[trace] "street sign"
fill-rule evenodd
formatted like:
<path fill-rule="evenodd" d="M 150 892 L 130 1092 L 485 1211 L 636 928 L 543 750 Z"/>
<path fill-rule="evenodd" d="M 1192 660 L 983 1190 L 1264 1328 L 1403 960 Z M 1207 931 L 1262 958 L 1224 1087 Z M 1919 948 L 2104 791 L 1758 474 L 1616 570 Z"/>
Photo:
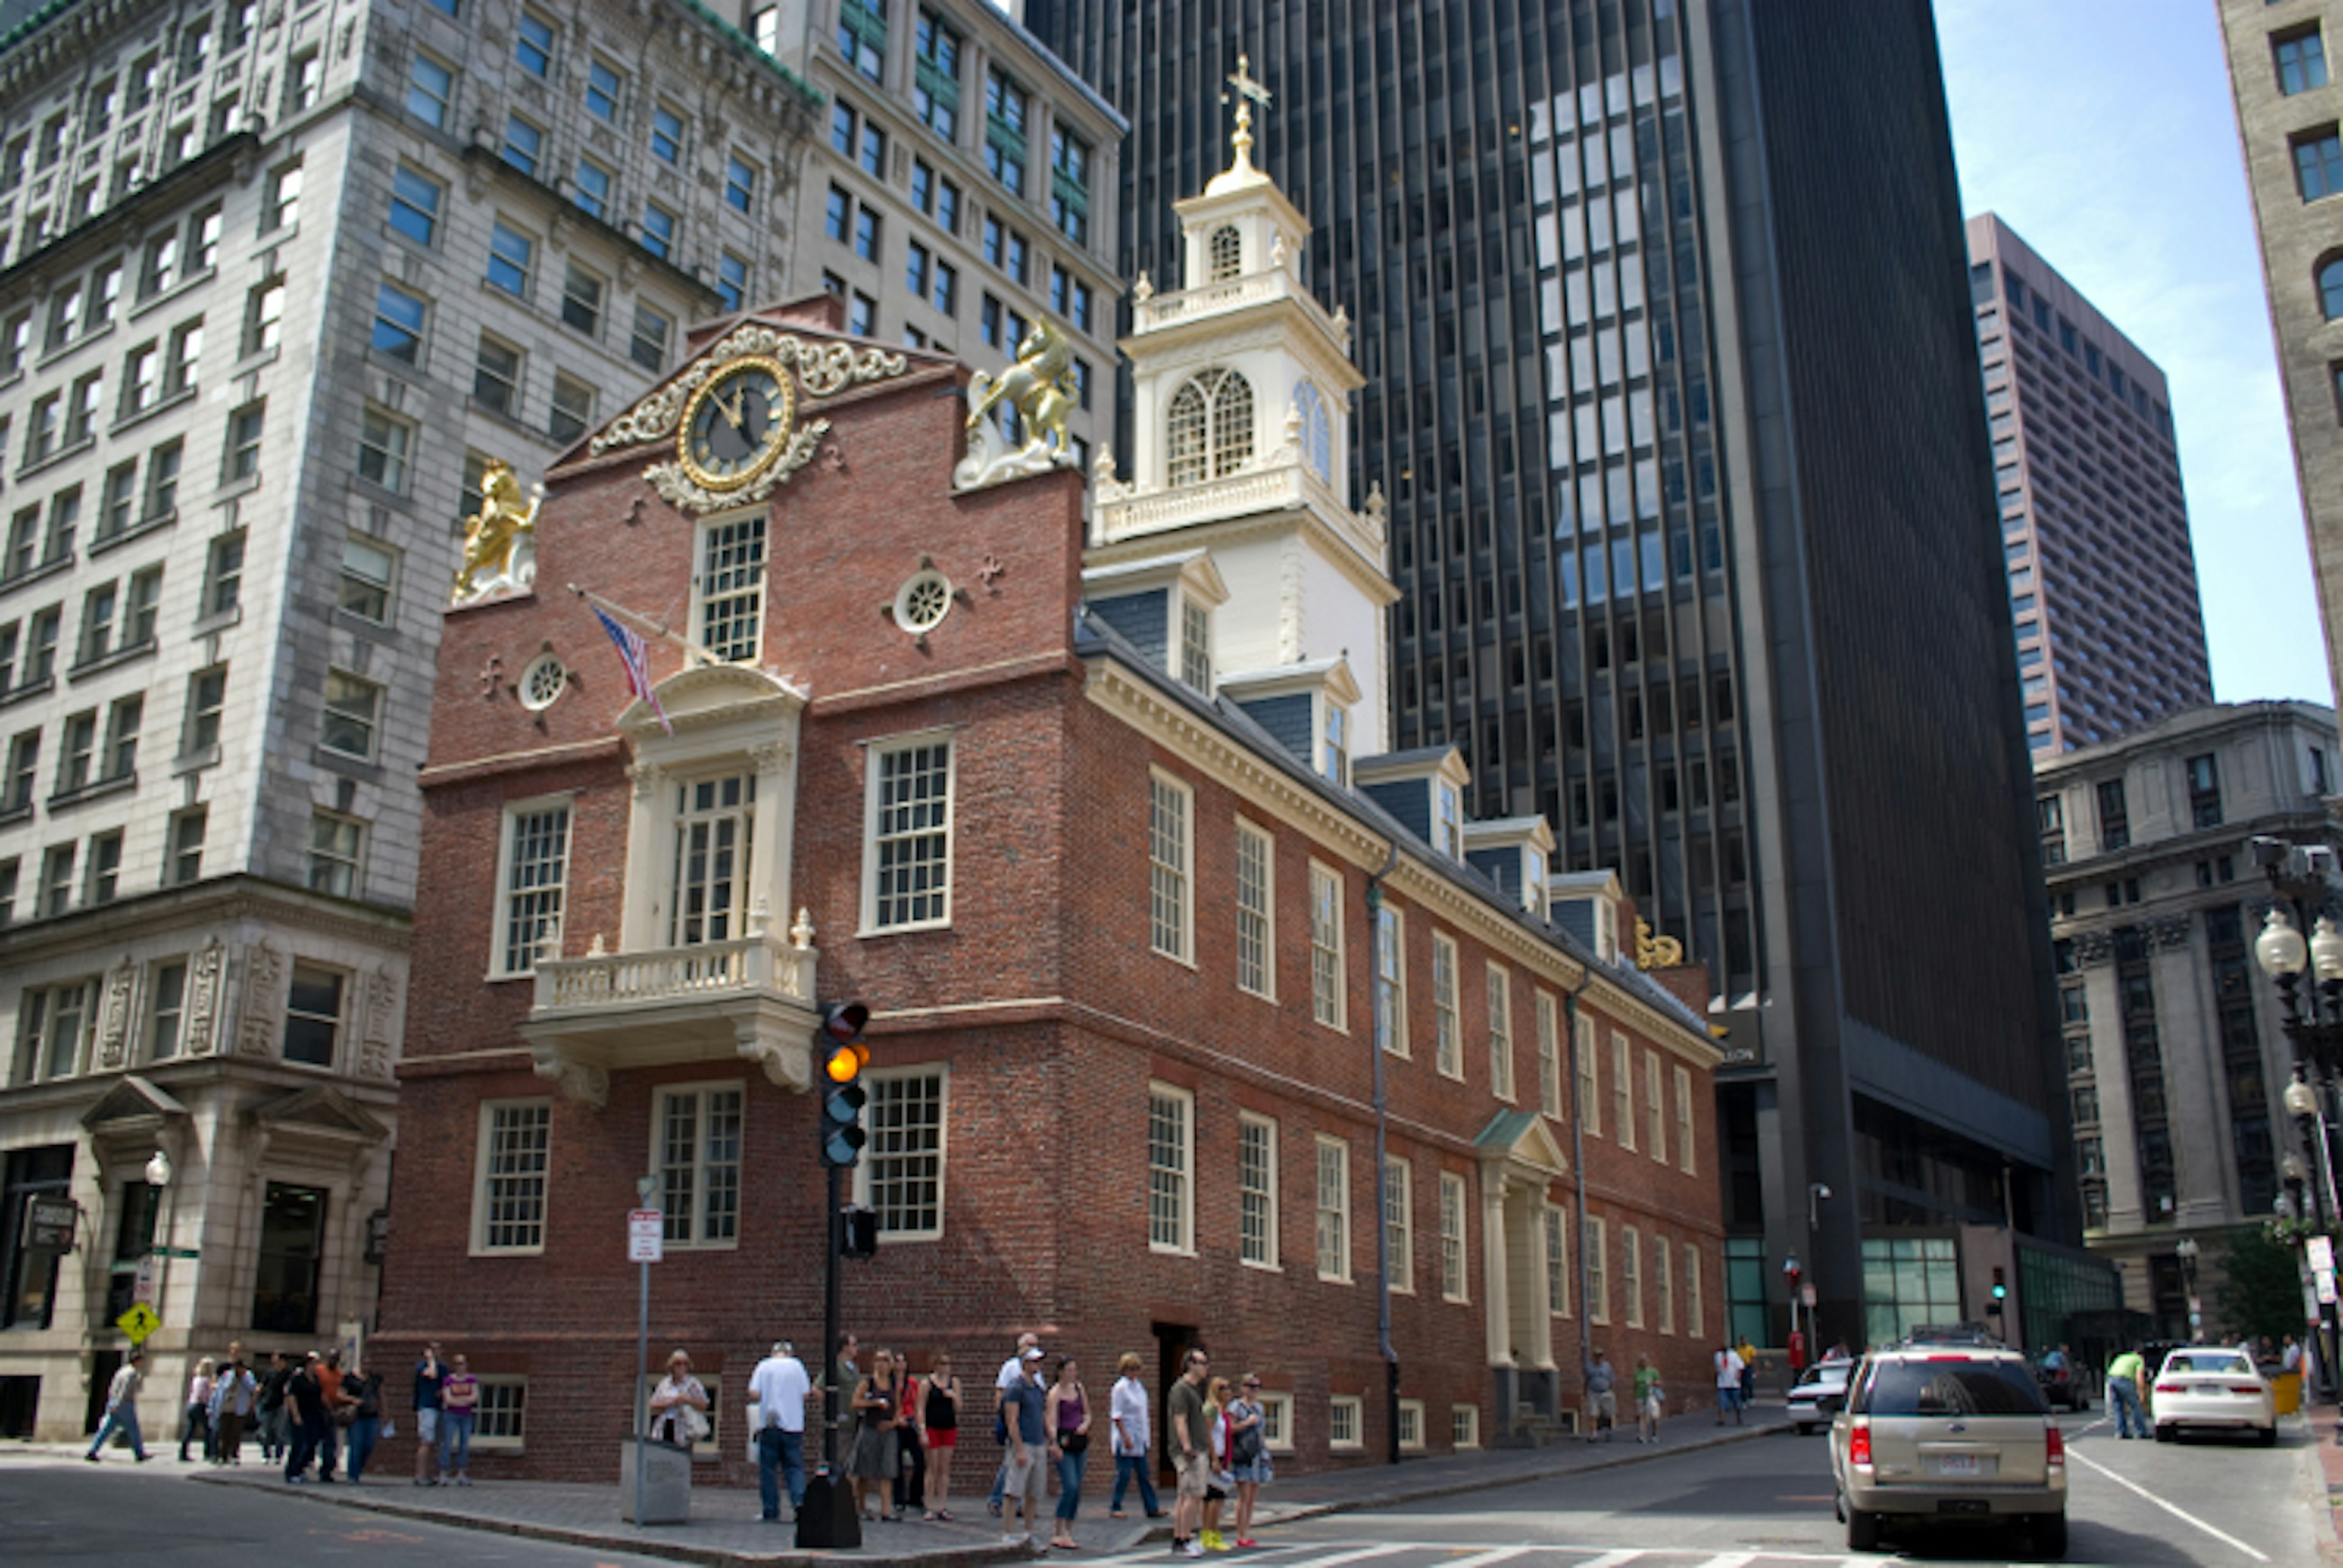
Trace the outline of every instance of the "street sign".
<path fill-rule="evenodd" d="M 638 1209 L 628 1211 L 628 1261 L 643 1263 L 658 1262 L 663 1261 L 663 1214 L 657 1209 Z"/>
<path fill-rule="evenodd" d="M 154 1305 L 159 1270 L 157 1259 L 151 1255 L 140 1260 L 136 1270 L 134 1290 L 134 1303 L 150 1308 Z"/>
<path fill-rule="evenodd" d="M 2332 1240 L 2325 1235 L 2313 1235 L 2306 1238 L 2305 1244 L 2308 1261 L 2314 1271 L 2334 1271 L 2335 1264 Z"/>
<path fill-rule="evenodd" d="M 1800 1296 L 1802 1304 L 1807 1308 L 1814 1308 L 1817 1303 L 1817 1294 L 1815 1286 L 1811 1282 L 1806 1282 L 1801 1286 Z"/>
<path fill-rule="evenodd" d="M 2323 1269 L 2316 1271 L 2316 1290 L 2318 1301 L 2322 1305 L 2332 1304 L 2338 1301 L 2337 1276 L 2334 1271 Z"/>
<path fill-rule="evenodd" d="M 70 1198 L 34 1195 L 27 1198 L 25 1219 L 25 1249 L 38 1251 L 69 1251 L 73 1249 L 79 1208 Z"/>
<path fill-rule="evenodd" d="M 141 1344 L 160 1327 L 160 1321 L 150 1305 L 141 1302 L 136 1304 L 116 1320 L 116 1324 L 131 1341 L 134 1346 Z"/>

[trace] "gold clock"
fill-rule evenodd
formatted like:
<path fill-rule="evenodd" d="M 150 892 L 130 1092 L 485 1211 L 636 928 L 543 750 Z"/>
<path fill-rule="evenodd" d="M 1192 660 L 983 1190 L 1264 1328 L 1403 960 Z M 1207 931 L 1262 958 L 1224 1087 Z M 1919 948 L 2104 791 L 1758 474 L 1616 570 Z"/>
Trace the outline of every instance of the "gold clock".
<path fill-rule="evenodd" d="M 773 358 L 752 356 L 734 359 L 717 369 L 689 398 L 678 431 L 678 460 L 690 480 L 711 492 L 728 493 L 749 486 L 779 459 L 790 442 L 795 398 L 793 385 L 784 367 Z"/>

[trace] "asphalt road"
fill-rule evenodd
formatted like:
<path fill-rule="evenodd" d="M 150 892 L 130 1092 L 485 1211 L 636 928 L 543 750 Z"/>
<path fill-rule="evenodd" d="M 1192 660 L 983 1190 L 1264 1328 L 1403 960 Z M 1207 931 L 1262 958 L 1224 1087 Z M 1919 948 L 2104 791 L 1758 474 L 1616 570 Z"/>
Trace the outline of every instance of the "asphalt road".
<path fill-rule="evenodd" d="M 1845 1529 L 1835 1521 L 1825 1437 L 1786 1434 L 1604 1472 L 1393 1508 L 1302 1521 L 1262 1533 L 1262 1549 L 1227 1557 L 1279 1568 L 1757 1568 L 1906 1560 L 1996 1563 L 2027 1560 L 2028 1543 L 2010 1532 L 1948 1533 L 1931 1542 L 1906 1536 L 1888 1553 L 1861 1558 L 1847 1553 Z M 2186 1564 L 2233 1568 L 2314 1568 L 2320 1562 L 2311 1523 L 2316 1456 L 2304 1452 L 2311 1438 L 2293 1422 L 2274 1452 L 2207 1440 L 2172 1445 L 2116 1441 L 2103 1422 L 2070 1422 L 2069 1562 L 2140 1568 Z M 2133 1485 L 2164 1500 L 2170 1509 L 2142 1497 Z M 1169 1555 L 1154 1545 L 1131 1555 Z"/>
<path fill-rule="evenodd" d="M 72 1461 L 15 1459 L 0 1462 L 0 1563 L 16 1568 L 75 1565 L 169 1563 L 174 1568 L 254 1568 L 254 1564 L 363 1563 L 371 1568 L 445 1568 L 453 1563 L 517 1568 L 676 1568 L 670 1561 L 548 1543 L 493 1533 L 434 1525 L 243 1488 L 201 1484 L 161 1463 L 138 1467 L 111 1453 L 100 1467 Z"/>

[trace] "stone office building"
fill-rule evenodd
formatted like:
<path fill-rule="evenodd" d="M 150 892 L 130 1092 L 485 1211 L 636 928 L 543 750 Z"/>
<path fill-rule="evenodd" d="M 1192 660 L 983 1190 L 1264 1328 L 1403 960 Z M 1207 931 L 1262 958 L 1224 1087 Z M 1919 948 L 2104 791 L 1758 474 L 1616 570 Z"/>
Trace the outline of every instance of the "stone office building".
<path fill-rule="evenodd" d="M 310 1344 L 371 1320 L 396 1119 L 392 1071 L 404 1026 L 432 654 L 458 550 L 450 525 L 477 508 L 488 458 L 508 459 L 520 483 L 672 358 L 688 322 L 780 285 L 797 161 L 815 126 L 811 91 L 739 32 L 694 5 L 528 6 L 504 0 L 294 0 L 287 4 L 55 0 L 0 37 L 0 1432 L 60 1439 L 85 1431 L 126 1340 L 115 1327 L 156 1247 L 150 1427 L 166 1420 L 187 1362 L 226 1347 Z M 25 1197 L 64 1195 L 80 1208 L 79 1249 L 61 1255 L 18 1245 Z M 494 696 L 518 670 L 472 669 L 475 695 Z M 159 1150 L 172 1175 L 159 1191 L 143 1174 Z"/>
<path fill-rule="evenodd" d="M 2126 1305 L 2154 1316 L 2157 1333 L 2177 1338 L 2187 1331 L 2187 1282 L 2177 1243 L 2196 1238 L 2207 1270 L 2217 1266 L 2223 1237 L 2269 1216 L 2290 1131 L 2279 1101 L 2292 1068 L 2276 991 L 2258 973 L 2250 948 L 2270 899 L 2248 844 L 2262 834 L 2303 843 L 2339 842 L 2324 800 L 2334 793 L 2338 745 L 2332 710 L 2302 701 L 2201 706 L 2119 739 L 2037 759 L 2036 776 L 2087 1246 L 2120 1267 Z M 2198 1294 L 2213 1297 L 2209 1272 Z"/>
<path fill-rule="evenodd" d="M 505 1476 L 607 1477 L 629 1418 L 637 1285 L 620 1235 L 639 1171 L 655 1175 L 668 1251 L 650 1279 L 653 1334 L 689 1345 L 715 1403 L 705 1461 L 742 1479 L 739 1390 L 773 1338 L 819 1333 L 823 1221 L 809 1079 L 818 998 L 871 1006 L 870 1141 L 854 1181 L 879 1221 L 879 1256 L 846 1277 L 846 1317 L 865 1340 L 988 1366 L 1023 1328 L 1099 1369 L 1128 1349 L 1167 1371 L 1196 1339 L 1268 1383 L 1272 1444 L 1309 1466 L 1513 1441 L 1576 1404 L 1584 1353 L 1650 1354 L 1677 1387 L 1697 1387 L 1721 1314 L 1711 1046 L 1702 1019 L 1651 975 L 1606 960 L 1550 921 L 1544 822 L 1466 820 L 1470 770 L 1452 748 L 1392 753 L 1382 742 L 1384 513 L 1349 490 L 1346 329 L 1297 285 L 1302 216 L 1243 159 L 1184 207 L 1187 289 L 1167 276 L 1126 349 L 1156 411 L 1086 520 L 1082 476 L 1063 466 L 999 482 L 981 451 L 962 458 L 963 366 L 842 336 L 830 298 L 725 319 L 694 334 L 672 377 L 555 467 L 538 528 L 539 586 L 449 612 L 424 789 L 429 826 L 401 1106 L 444 1134 L 401 1151 L 382 1332 L 400 1352 L 427 1336 L 468 1353 L 488 1391 L 477 1463 Z M 693 651 L 652 642 L 658 708 L 628 698 L 608 639 L 567 581 L 634 606 L 679 599 Z M 720 584 L 690 575 L 709 538 L 750 541 L 745 571 Z M 1376 1315 L 1386 1284 L 1402 1381 L 1393 1428 Z M 777 414 L 717 471 L 751 386 Z M 535 662 L 542 678 L 483 699 L 474 670 Z"/>

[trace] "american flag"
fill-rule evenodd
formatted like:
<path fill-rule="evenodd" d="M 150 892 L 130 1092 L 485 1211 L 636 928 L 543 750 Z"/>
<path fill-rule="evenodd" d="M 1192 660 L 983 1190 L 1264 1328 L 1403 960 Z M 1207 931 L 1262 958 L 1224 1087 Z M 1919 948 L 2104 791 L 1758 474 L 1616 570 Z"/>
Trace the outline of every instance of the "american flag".
<path fill-rule="evenodd" d="M 668 734 L 672 735 L 672 728 L 653 689 L 648 674 L 646 644 L 639 634 L 616 620 L 598 606 L 594 606 L 594 613 L 618 649 L 627 673 L 628 685 L 635 696 L 649 705 Z"/>

